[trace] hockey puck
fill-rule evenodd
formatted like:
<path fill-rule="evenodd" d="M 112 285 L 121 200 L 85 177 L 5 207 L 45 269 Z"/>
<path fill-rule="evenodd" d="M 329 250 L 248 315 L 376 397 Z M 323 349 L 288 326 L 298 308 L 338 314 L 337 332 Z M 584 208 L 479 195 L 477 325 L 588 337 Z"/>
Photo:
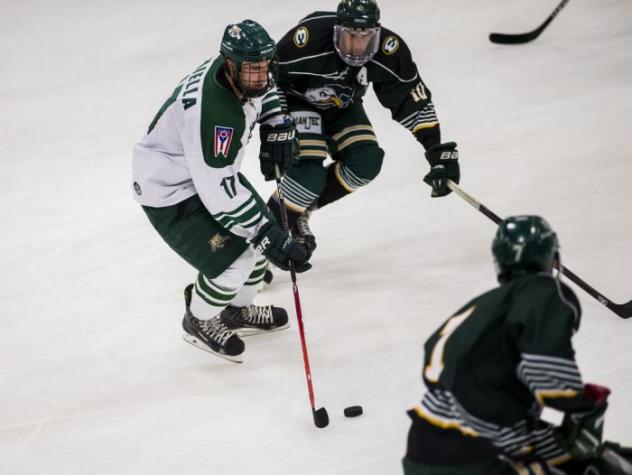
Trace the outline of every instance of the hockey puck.
<path fill-rule="evenodd" d="M 344 411 L 344 415 L 347 417 L 356 417 L 363 414 L 363 409 L 361 406 L 357 405 L 355 406 L 350 406 L 345 408 Z"/>

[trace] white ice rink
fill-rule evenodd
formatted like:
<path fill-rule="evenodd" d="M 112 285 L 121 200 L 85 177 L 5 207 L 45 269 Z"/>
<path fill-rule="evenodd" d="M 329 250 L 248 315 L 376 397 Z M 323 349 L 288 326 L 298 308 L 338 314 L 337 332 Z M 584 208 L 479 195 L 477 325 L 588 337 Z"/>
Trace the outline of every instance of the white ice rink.
<path fill-rule="evenodd" d="M 0 232 L 0 473 L 9 475 L 264 474 L 398 474 L 409 424 L 405 411 L 420 400 L 423 390 L 420 374 L 423 342 L 438 325 L 469 298 L 496 285 L 490 253 L 494 225 L 456 196 L 432 200 L 422 178 L 428 167 L 418 143 L 369 92 L 365 104 L 386 155 L 381 175 L 366 188 L 314 215 L 311 225 L 319 240 L 311 271 L 298 277 L 318 406 L 325 405 L 332 421 L 327 429 L 315 429 L 311 419 L 289 277 L 281 273 L 257 301 L 287 307 L 293 324 L 289 331 L 248 339 L 244 365 L 230 363 L 189 346 L 181 340 L 182 290 L 196 273 L 164 244 L 131 196 L 131 147 L 183 75 L 217 52 L 224 25 L 250 17 L 262 23 L 276 39 L 312 10 L 334 10 L 337 0 L 284 2 L 195 0 L 163 1 L 4 0 L 0 5 L 0 201 L 3 208 Z M 537 41 L 523 46 L 496 46 L 486 39 L 490 31 L 520 32 L 537 27 L 554 8 L 558 0 L 381 0 L 382 24 L 403 35 L 433 96 L 445 139 L 459 142 L 464 188 L 500 215 L 531 213 L 543 214 L 559 234 L 565 264 L 616 303 L 632 299 L 632 2 L 628 0 L 573 0 Z M 584 310 L 583 327 L 574 340 L 584 378 L 613 389 L 605 430 L 607 438 L 632 444 L 632 320 L 624 321 L 577 288 Z M 252 143 L 243 170 L 266 198 L 273 188 L 259 176 L 256 143 Z M 366 413 L 358 419 L 345 419 L 344 406 L 362 404 Z"/>

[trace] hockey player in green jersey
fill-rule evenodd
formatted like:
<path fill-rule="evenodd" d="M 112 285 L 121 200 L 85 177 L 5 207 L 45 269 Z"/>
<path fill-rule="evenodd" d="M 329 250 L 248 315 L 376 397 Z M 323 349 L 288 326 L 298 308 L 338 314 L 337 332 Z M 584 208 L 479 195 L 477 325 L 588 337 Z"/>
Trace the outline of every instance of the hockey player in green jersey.
<path fill-rule="evenodd" d="M 239 363 L 245 348 L 240 336 L 285 328 L 288 324 L 287 312 L 281 308 L 254 305 L 253 301 L 265 271 L 267 259 L 287 271 L 291 262 L 298 273 L 309 269 L 310 250 L 289 236 L 277 223 L 256 191 L 239 171 L 253 129 L 258 122 L 262 141 L 259 159 L 265 179 L 273 179 L 276 168 L 283 172 L 295 157 L 298 148 L 293 121 L 282 111 L 274 83 L 275 43 L 260 25 L 250 20 L 226 26 L 218 58 L 208 59 L 183 79 L 160 109 L 142 139 L 133 147 L 133 194 L 154 227 L 171 248 L 199 272 L 196 281 L 185 289 L 186 312 L 182 323 L 185 340 L 202 349 Z"/>
<path fill-rule="evenodd" d="M 473 299 L 456 312 L 426 341 L 423 376 L 427 391 L 418 407 L 408 412 L 413 421 L 408 436 L 407 452 L 403 462 L 405 475 L 450 475 L 542 474 L 546 473 L 599 475 L 632 473 L 632 450 L 602 440 L 603 424 L 609 390 L 602 386 L 583 383 L 575 361 L 571 337 L 579 329 L 581 309 L 575 294 L 552 273 L 559 259 L 557 237 L 546 221 L 537 216 L 518 216 L 504 219 L 491 245 L 500 286 Z M 544 405 L 565 413 L 562 424 L 558 427 L 543 421 L 540 417 Z"/>
<path fill-rule="evenodd" d="M 425 155 L 431 167 L 424 179 L 432 188 L 432 197 L 448 195 L 447 179 L 458 182 L 460 174 L 455 142 L 442 143 L 439 123 L 429 90 L 420 76 L 407 46 L 400 36 L 380 24 L 380 11 L 375 0 L 341 0 L 335 12 L 315 12 L 304 18 L 279 41 L 279 87 L 290 113 L 296 121 L 300 142 L 300 155 L 298 164 L 292 166 L 281 182 L 292 232 L 313 249 L 317 245 L 308 224 L 310 213 L 349 194 L 373 180 L 380 171 L 384 155 L 363 106 L 362 99 L 371 83 L 380 103 L 391 111 L 393 119 L 408 129 L 425 149 Z M 274 194 L 267 204 L 278 218 L 280 214 L 278 197 Z M 322 163 L 329 154 L 334 163 L 326 169 Z"/>

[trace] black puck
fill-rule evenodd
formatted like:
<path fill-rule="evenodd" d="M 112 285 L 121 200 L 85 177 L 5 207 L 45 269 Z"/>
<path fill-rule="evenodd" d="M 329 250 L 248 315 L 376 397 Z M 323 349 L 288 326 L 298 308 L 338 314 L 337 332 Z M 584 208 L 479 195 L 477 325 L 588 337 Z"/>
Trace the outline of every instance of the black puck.
<path fill-rule="evenodd" d="M 347 417 L 356 417 L 363 414 L 363 409 L 360 405 L 356 405 L 354 406 L 350 406 L 345 408 L 344 411 L 344 415 Z"/>

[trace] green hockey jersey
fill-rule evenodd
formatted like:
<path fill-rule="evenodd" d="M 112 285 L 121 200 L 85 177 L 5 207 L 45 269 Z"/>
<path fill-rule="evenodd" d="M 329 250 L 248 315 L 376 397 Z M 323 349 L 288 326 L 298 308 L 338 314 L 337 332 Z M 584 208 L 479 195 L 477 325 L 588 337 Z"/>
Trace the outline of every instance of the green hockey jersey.
<path fill-rule="evenodd" d="M 431 98 L 431 92 L 421 79 L 408 47 L 400 36 L 388 29 L 381 27 L 379 52 L 362 67 L 353 67 L 346 64 L 336 52 L 333 41 L 333 27 L 336 22 L 336 14 L 332 12 L 314 12 L 303 19 L 278 42 L 279 69 L 279 87 L 285 95 L 308 103 L 318 109 L 342 109 L 363 97 L 371 83 L 379 101 L 390 110 L 393 118 L 413 133 L 426 146 L 440 142 L 439 122 Z"/>
<path fill-rule="evenodd" d="M 501 452 L 513 457 L 529 453 L 554 465 L 570 458 L 555 442 L 552 426 L 539 420 L 543 404 L 564 410 L 564 403 L 583 396 L 583 383 L 575 361 L 571 338 L 579 323 L 579 304 L 572 290 L 546 272 L 519 277 L 472 300 L 444 323 L 425 343 L 423 378 L 428 390 L 421 403 L 411 414 L 437 427 L 458 430 L 463 436 L 487 438 Z"/>
<path fill-rule="evenodd" d="M 133 151 L 133 190 L 136 201 L 144 206 L 161 208 L 179 203 L 197 194 L 214 219 L 225 228 L 240 237 L 251 240 L 267 220 L 264 213 L 263 204 L 252 187 L 239 171 L 253 129 L 257 123 L 280 123 L 284 117 L 275 88 L 263 96 L 242 102 L 234 94 L 218 77 L 222 70 L 223 57 L 206 61 L 183 79 L 160 109 L 143 136 L 135 145 Z"/>

